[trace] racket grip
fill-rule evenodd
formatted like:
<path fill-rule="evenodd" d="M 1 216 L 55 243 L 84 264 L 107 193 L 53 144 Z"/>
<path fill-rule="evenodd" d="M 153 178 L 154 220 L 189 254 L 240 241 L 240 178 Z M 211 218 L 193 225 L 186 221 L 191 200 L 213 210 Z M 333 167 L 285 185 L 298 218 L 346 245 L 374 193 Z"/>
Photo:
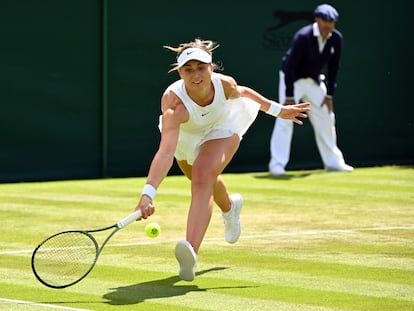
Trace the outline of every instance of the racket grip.
<path fill-rule="evenodd" d="M 121 220 L 117 223 L 117 227 L 120 228 L 122 228 L 126 226 L 134 221 L 142 215 L 141 210 L 138 210 L 134 212 Z"/>

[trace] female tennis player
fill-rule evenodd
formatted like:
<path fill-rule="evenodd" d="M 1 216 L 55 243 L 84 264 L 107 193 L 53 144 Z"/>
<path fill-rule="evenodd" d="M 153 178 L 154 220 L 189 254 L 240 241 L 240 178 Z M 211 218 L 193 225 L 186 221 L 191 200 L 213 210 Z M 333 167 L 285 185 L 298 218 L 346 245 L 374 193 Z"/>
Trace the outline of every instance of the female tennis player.
<path fill-rule="evenodd" d="M 281 105 L 244 86 L 239 86 L 231 76 L 220 74 L 214 71 L 220 68 L 213 63 L 212 58 L 213 50 L 219 45 L 211 40 L 202 40 L 197 38 L 193 42 L 183 43 L 177 47 L 163 46 L 177 54 L 177 60 L 170 71 L 177 71 L 180 79 L 168 86 L 161 99 L 161 112 L 159 127 L 161 132 L 161 141 L 150 167 L 146 182 L 135 210 L 142 209 L 142 218 L 146 218 L 154 212 L 154 208 L 145 208 L 154 200 L 156 190 L 167 175 L 173 163 L 174 157 L 185 176 L 191 180 L 191 200 L 187 220 L 186 239 L 178 242 L 175 249 L 175 255 L 180 265 L 179 272 L 180 279 L 192 281 L 195 275 L 199 249 L 211 219 L 214 201 L 222 212 L 225 229 L 225 238 L 228 243 L 234 243 L 238 240 L 241 230 L 239 217 L 243 202 L 241 194 L 230 194 L 221 174 L 237 151 L 242 137 L 255 119 L 259 110 L 271 115 L 291 120 L 298 124 L 303 124 L 298 118 L 306 118 L 309 107 L 308 103 L 286 106 Z"/>

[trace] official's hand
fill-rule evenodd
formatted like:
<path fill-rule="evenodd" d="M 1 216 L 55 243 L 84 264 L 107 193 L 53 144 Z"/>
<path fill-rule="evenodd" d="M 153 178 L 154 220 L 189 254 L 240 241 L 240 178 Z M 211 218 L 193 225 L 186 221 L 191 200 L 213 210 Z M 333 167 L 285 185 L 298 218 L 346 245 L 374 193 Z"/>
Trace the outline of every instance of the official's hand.
<path fill-rule="evenodd" d="M 324 105 L 326 105 L 328 109 L 329 112 L 333 112 L 334 110 L 333 103 L 333 99 L 331 98 L 325 97 L 321 105 L 321 107 Z"/>

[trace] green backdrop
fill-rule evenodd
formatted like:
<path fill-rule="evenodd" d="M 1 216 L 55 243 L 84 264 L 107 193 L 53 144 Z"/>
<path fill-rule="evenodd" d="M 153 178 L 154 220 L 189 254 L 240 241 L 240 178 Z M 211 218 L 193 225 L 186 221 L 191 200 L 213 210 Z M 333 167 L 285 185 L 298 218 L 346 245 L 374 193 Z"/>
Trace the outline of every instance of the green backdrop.
<path fill-rule="evenodd" d="M 304 0 L 296 1 L 240 0 L 224 1 L 214 0 L 204 3 L 186 0 L 141 2 L 134 0 L 38 0 L 4 0 L 0 2 L 1 37 L 0 62 L 0 182 L 35 180 L 132 176 L 145 175 L 158 144 L 159 134 L 157 127 L 161 94 L 168 85 L 178 77 L 176 73 L 167 73 L 176 56 L 161 47 L 191 41 L 196 37 L 215 40 L 222 45 L 215 51 L 214 60 L 223 65 L 225 74 L 232 75 L 240 84 L 247 85 L 268 96 L 277 100 L 278 73 L 281 59 L 297 29 L 309 22 L 308 18 L 319 2 Z M 410 1 L 397 0 L 386 4 L 370 1 L 351 2 L 331 1 L 341 14 L 336 27 L 344 34 L 344 50 L 335 101 L 339 145 L 347 161 L 354 166 L 414 163 L 414 109 L 408 92 L 412 79 L 414 51 L 410 18 L 414 6 Z M 240 149 L 227 171 L 267 170 L 269 158 L 269 142 L 274 120 L 269 115 L 261 114 L 242 142 Z M 296 127 L 289 169 L 320 168 L 322 164 L 314 140 L 311 126 L 307 123 L 301 127 Z M 178 172 L 175 165 L 170 173 Z"/>

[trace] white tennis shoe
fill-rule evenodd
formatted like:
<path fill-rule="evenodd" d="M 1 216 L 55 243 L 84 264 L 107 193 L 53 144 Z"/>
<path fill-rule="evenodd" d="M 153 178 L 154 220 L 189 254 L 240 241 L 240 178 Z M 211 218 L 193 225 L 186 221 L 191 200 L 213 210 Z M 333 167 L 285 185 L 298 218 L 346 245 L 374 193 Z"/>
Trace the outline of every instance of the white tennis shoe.
<path fill-rule="evenodd" d="M 239 194 L 230 194 L 231 206 L 231 210 L 226 213 L 222 213 L 222 217 L 224 221 L 225 231 L 225 240 L 229 243 L 233 244 L 239 239 L 241 232 L 240 217 L 240 213 L 242 208 L 243 202 L 243 197 Z"/>
<path fill-rule="evenodd" d="M 175 250 L 175 254 L 176 258 L 180 265 L 179 272 L 179 276 L 182 280 L 187 281 L 194 281 L 198 257 L 194 250 L 192 246 L 187 240 L 182 240 L 177 243 Z"/>
<path fill-rule="evenodd" d="M 352 166 L 345 164 L 335 167 L 327 167 L 324 169 L 328 172 L 353 172 L 354 168 Z"/>
<path fill-rule="evenodd" d="M 286 175 L 286 171 L 285 171 L 284 167 L 283 167 L 279 165 L 275 165 L 271 166 L 269 164 L 269 171 L 270 175 L 275 177 L 282 176 Z"/>

